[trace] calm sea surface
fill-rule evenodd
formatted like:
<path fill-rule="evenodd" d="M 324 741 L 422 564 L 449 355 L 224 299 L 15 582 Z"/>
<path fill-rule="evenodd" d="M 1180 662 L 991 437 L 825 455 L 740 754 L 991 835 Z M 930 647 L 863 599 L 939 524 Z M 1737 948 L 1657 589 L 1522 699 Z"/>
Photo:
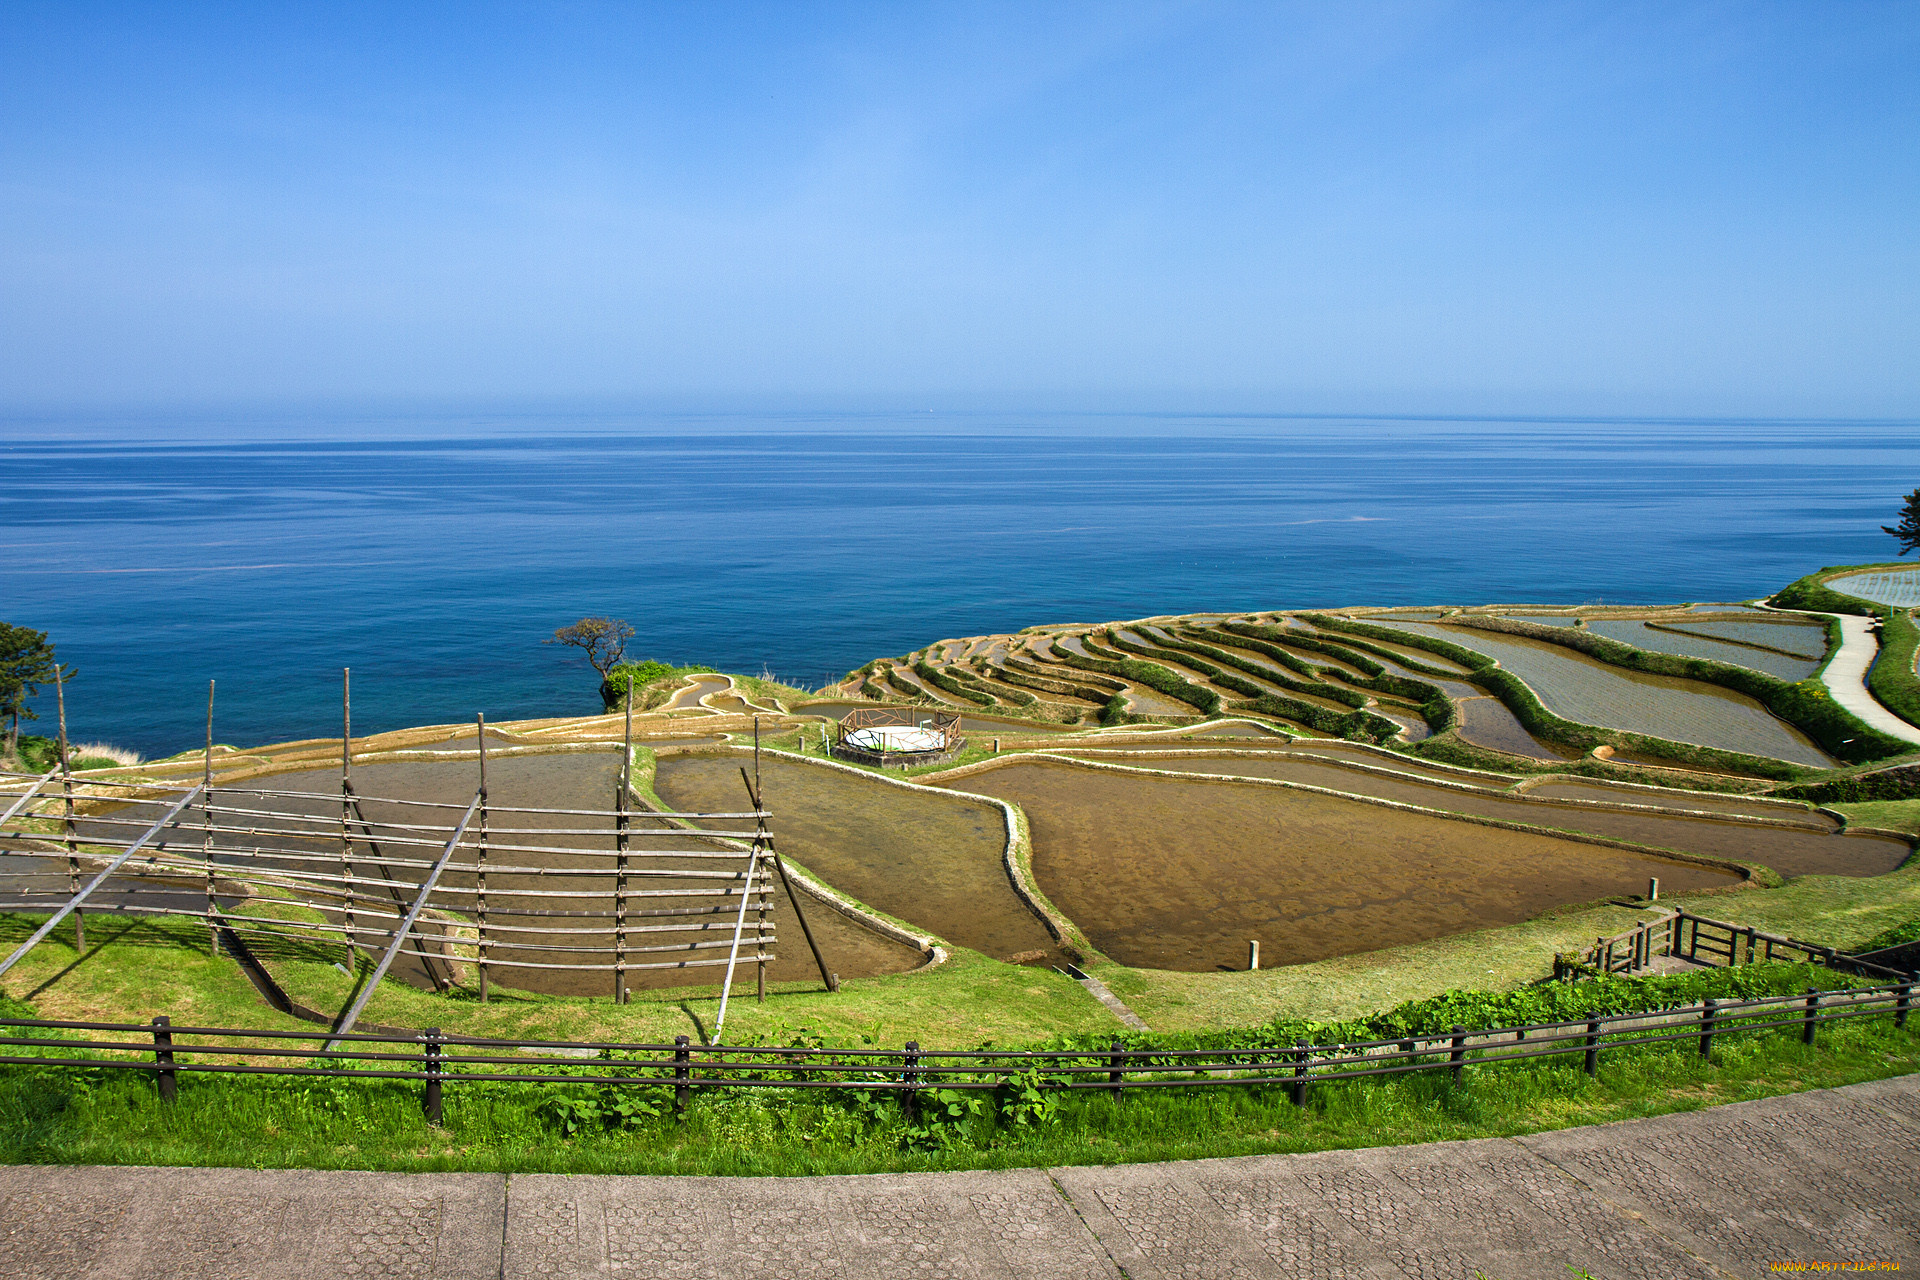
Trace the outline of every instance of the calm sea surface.
<path fill-rule="evenodd" d="M 400 418 L 68 422 L 0 420 L 0 619 L 48 631 L 80 675 L 70 691 L 70 732 L 164 755 L 197 744 L 208 678 L 218 679 L 217 738 L 240 745 L 338 732 L 339 668 L 353 667 L 357 732 L 431 722 L 589 712 L 598 709 L 593 673 L 541 639 L 586 613 L 623 616 L 640 630 L 629 653 L 819 684 L 865 661 L 951 636 L 1161 613 L 1364 603 L 1661 601 L 1750 598 L 1821 565 L 1889 559 L 1895 544 L 1879 530 L 1920 477 L 1920 424 L 1526 422 L 930 413 L 910 415 L 419 416 Z M 51 689 L 36 704 L 51 730 Z"/>

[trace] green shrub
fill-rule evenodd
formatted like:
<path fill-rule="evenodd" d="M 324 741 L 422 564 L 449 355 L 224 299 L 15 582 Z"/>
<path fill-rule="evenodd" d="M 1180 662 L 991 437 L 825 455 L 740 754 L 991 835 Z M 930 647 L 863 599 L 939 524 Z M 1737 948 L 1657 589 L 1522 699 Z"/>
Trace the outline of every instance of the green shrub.
<path fill-rule="evenodd" d="M 648 691 L 657 686 L 695 674 L 713 674 L 716 669 L 701 665 L 675 666 L 653 660 L 646 660 L 636 663 L 623 663 L 610 668 L 600 690 L 608 710 L 617 708 L 636 690 Z"/>

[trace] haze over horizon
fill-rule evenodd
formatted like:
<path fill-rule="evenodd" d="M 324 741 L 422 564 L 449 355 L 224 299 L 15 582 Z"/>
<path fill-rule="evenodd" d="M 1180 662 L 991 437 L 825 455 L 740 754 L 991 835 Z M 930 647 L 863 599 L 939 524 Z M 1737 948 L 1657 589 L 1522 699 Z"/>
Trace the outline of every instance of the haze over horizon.
<path fill-rule="evenodd" d="M 0 16 L 0 407 L 11 416 L 128 406 L 460 402 L 1186 409 L 1276 412 L 1919 417 L 1916 202 L 1920 181 L 1920 10 L 1902 4 L 905 5 L 330 7 L 324 10 L 18 3 Z"/>

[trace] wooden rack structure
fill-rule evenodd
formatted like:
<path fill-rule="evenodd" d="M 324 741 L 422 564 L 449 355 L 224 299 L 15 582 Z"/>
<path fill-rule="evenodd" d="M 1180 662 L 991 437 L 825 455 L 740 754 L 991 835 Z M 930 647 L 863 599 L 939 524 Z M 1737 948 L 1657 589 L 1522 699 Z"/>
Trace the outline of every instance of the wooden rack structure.
<path fill-rule="evenodd" d="M 444 992 L 457 985 L 459 966 L 469 966 L 482 1001 L 499 974 L 557 970 L 606 974 L 615 1001 L 627 1001 L 629 975 L 642 971 L 724 969 L 717 1040 L 738 965 L 754 965 L 758 997 L 764 1001 L 767 966 L 775 960 L 774 881 L 787 882 L 754 781 L 742 773 L 751 808 L 717 813 L 657 813 L 631 804 L 632 719 L 611 806 L 603 809 L 504 806 L 488 799 L 486 722 L 479 716 L 476 790 L 465 804 L 362 795 L 354 786 L 349 689 L 344 683 L 339 792 L 288 791 L 261 784 L 214 784 L 210 693 L 206 765 L 199 785 L 76 779 L 67 767 L 63 713 L 59 765 L 40 776 L 0 771 L 0 853 L 30 860 L 0 875 L 0 911 L 51 914 L 0 966 L 2 975 L 70 917 L 83 954 L 87 911 L 201 919 L 217 947 L 220 935 L 338 940 L 352 969 L 362 955 L 375 962 L 333 1034 L 350 1032 L 377 987 L 397 961 L 411 980 Z M 790 886 L 787 894 L 829 990 L 836 988 Z"/>

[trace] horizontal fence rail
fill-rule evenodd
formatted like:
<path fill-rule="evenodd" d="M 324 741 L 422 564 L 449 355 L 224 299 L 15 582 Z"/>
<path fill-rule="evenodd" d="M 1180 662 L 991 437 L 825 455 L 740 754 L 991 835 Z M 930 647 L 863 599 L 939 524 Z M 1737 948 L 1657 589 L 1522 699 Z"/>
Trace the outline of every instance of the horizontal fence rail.
<path fill-rule="evenodd" d="M 913 1041 L 899 1049 L 694 1045 L 683 1035 L 674 1044 L 481 1038 L 428 1030 L 419 1033 L 290 1031 L 176 1026 L 163 1016 L 146 1023 L 0 1019 L 0 1068 L 120 1069 L 152 1073 L 162 1097 L 172 1097 L 180 1073 L 301 1076 L 422 1082 L 429 1114 L 437 1123 L 442 1088 L 468 1083 L 672 1087 L 682 1107 L 693 1089 L 767 1088 L 883 1091 L 900 1094 L 909 1109 L 920 1090 L 996 1090 L 1015 1077 L 1032 1077 L 1042 1088 L 1071 1091 L 1281 1085 L 1300 1103 L 1311 1086 L 1445 1070 L 1458 1082 L 1466 1069 L 1578 1056 L 1586 1074 L 1596 1074 L 1604 1052 L 1655 1045 L 1684 1045 L 1706 1058 L 1717 1037 L 1788 1030 L 1812 1045 L 1819 1027 L 1853 1019 L 1890 1016 L 1897 1027 L 1908 1023 L 1914 982 L 1729 1001 L 1714 1001 L 1653 1011 L 1477 1030 L 1456 1026 L 1443 1034 L 1350 1043 L 1239 1049 L 1164 1049 L 1113 1042 L 1109 1047 L 1066 1050 L 923 1050 Z"/>

